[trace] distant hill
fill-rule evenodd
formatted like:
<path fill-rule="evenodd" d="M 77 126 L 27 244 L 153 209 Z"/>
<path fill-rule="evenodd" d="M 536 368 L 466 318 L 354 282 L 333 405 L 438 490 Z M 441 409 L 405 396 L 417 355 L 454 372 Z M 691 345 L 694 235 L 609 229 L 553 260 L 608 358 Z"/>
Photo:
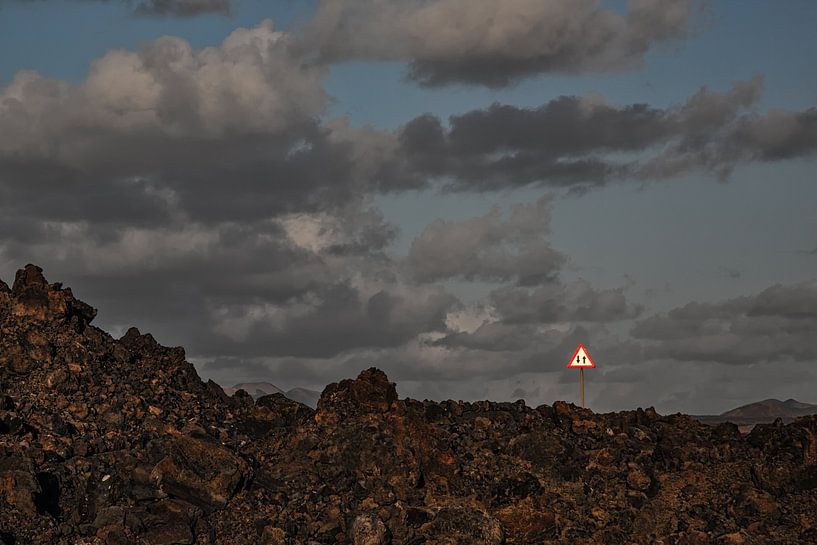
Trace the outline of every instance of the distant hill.
<path fill-rule="evenodd" d="M 226 394 L 232 396 L 240 389 L 244 390 L 252 396 L 256 400 L 264 396 L 279 393 L 290 399 L 304 404 L 314 409 L 320 397 L 320 392 L 315 391 L 303 388 L 295 388 L 285 391 L 270 383 L 266 382 L 253 382 L 251 383 L 240 383 L 228 388 L 223 388 Z"/>
<path fill-rule="evenodd" d="M 286 397 L 293 400 L 304 404 L 314 409 L 317 405 L 320 396 L 320 392 L 315 391 L 302 388 L 294 388 L 289 390 L 285 393 Z"/>
<path fill-rule="evenodd" d="M 286 395 L 285 391 L 270 383 L 266 382 L 254 382 L 250 383 L 239 383 L 230 388 L 224 388 L 225 393 L 231 396 L 235 394 L 239 389 L 243 389 L 255 399 L 267 395 L 278 393 Z"/>
<path fill-rule="evenodd" d="M 758 424 L 770 423 L 779 418 L 786 424 L 801 416 L 817 414 L 817 405 L 805 403 L 792 399 L 781 401 L 777 399 L 768 399 L 738 407 L 717 415 L 699 415 L 695 417 L 704 423 L 714 425 L 725 422 L 731 422 L 738 425 L 742 431 L 747 431 Z"/>
<path fill-rule="evenodd" d="M 778 418 L 794 418 L 807 415 L 817 414 L 817 405 L 809 404 L 800 402 L 793 399 L 782 401 L 775 399 L 768 399 L 758 402 L 749 404 L 724 412 L 720 416 L 728 418 L 769 418 L 773 419 Z"/>

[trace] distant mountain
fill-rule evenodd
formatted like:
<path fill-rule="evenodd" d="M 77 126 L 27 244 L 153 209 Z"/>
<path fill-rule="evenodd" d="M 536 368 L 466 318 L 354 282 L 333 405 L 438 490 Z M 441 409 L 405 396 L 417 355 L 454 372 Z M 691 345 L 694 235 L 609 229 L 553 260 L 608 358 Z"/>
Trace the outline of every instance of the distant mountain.
<path fill-rule="evenodd" d="M 315 391 L 303 388 L 295 388 L 285 391 L 270 383 L 266 382 L 253 382 L 251 383 L 240 383 L 228 388 L 223 388 L 226 394 L 232 396 L 240 389 L 244 390 L 252 396 L 256 400 L 264 396 L 279 393 L 290 399 L 304 404 L 314 409 L 320 397 L 320 392 Z"/>
<path fill-rule="evenodd" d="M 302 388 L 293 388 L 285 393 L 286 397 L 293 400 L 304 404 L 314 409 L 317 405 L 320 396 L 320 392 L 315 391 Z"/>
<path fill-rule="evenodd" d="M 793 399 L 782 401 L 775 399 L 768 399 L 762 401 L 742 406 L 725 412 L 719 415 L 728 418 L 779 418 L 794 418 L 807 415 L 817 414 L 817 405 L 810 404 L 799 402 Z"/>
<path fill-rule="evenodd" d="M 231 396 L 235 394 L 239 389 L 243 389 L 255 399 L 269 394 L 279 393 L 286 395 L 285 391 L 270 383 L 266 382 L 254 382 L 250 383 L 239 383 L 230 388 L 224 388 L 225 393 Z"/>
<path fill-rule="evenodd" d="M 789 423 L 799 417 L 817 414 L 817 405 L 805 403 L 792 399 L 781 401 L 774 398 L 749 404 L 727 411 L 718 415 L 697 415 L 697 419 L 706 424 L 714 425 L 726 422 L 737 424 L 744 432 L 750 430 L 756 425 L 774 422 L 779 417 L 783 423 Z"/>

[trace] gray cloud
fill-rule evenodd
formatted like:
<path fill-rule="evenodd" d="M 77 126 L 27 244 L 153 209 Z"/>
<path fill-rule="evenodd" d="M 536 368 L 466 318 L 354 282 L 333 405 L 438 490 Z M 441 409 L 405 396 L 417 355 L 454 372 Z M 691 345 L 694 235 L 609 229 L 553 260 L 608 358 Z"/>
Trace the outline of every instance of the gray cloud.
<path fill-rule="evenodd" d="M 817 361 L 817 349 L 812 341 L 817 331 L 817 280 L 798 284 L 772 286 L 753 296 L 732 299 L 717 303 L 692 303 L 672 310 L 664 315 L 656 315 L 637 322 L 632 331 L 634 338 L 646 341 L 644 355 L 645 359 L 668 359 L 682 361 L 716 362 L 725 364 L 744 365 L 761 363 L 812 362 Z"/>
<path fill-rule="evenodd" d="M 134 12 L 139 15 L 183 17 L 190 17 L 209 13 L 224 15 L 230 15 L 232 6 L 231 0 L 140 0 L 134 8 Z"/>
<path fill-rule="evenodd" d="M 176 17 L 183 18 L 209 14 L 216 14 L 226 16 L 231 15 L 233 0 L 120 0 L 136 15 L 162 17 Z M 19 2 L 45 2 L 48 0 L 13 0 Z M 108 2 L 112 0 L 80 0 L 85 1 Z M 4 3 L 12 0 L 0 0 L 0 8 Z"/>
<path fill-rule="evenodd" d="M 355 186 L 364 175 L 365 164 L 352 153 L 356 134 L 341 124 L 321 125 L 317 118 L 323 113 L 329 100 L 322 86 L 325 70 L 306 66 L 289 48 L 287 35 L 276 31 L 268 20 L 256 28 L 235 30 L 220 46 L 197 50 L 181 39 L 166 37 L 147 44 L 138 52 L 114 50 L 93 62 L 87 78 L 78 85 L 47 78 L 35 72 L 19 72 L 0 93 L 0 204 L 5 216 L 36 217 L 51 221 L 108 221 L 127 225 L 170 222 L 169 210 L 198 222 L 262 219 L 272 214 L 331 207 L 362 192 Z"/>
<path fill-rule="evenodd" d="M 18 72 L 1 94 L 3 135 L 13 130 L 18 139 L 3 138 L 0 150 L 57 155 L 80 155 L 95 131 L 107 131 L 114 134 L 142 134 L 148 136 L 195 137 L 209 139 L 227 135 L 282 134 L 324 112 L 328 98 L 322 87 L 325 70 L 308 66 L 291 49 L 289 35 L 275 30 L 271 21 L 267 20 L 253 28 L 240 28 L 234 31 L 218 46 L 196 50 L 181 38 L 166 36 L 145 44 L 138 52 L 112 50 L 92 62 L 86 79 L 79 85 L 50 79 L 31 71 Z M 76 141 L 70 144 L 62 143 L 67 131 Z"/>
<path fill-rule="evenodd" d="M 731 267 L 722 266 L 718 268 L 718 273 L 724 277 L 734 280 L 741 279 L 742 275 L 741 271 L 738 270 Z"/>
<path fill-rule="evenodd" d="M 329 358 L 337 356 L 345 351 L 370 347 L 392 347 L 399 346 L 425 332 L 444 329 L 444 318 L 458 300 L 440 289 L 426 289 L 391 283 L 374 292 L 372 284 L 360 286 L 336 282 L 322 285 L 300 297 L 281 305 L 239 303 L 236 308 L 222 307 L 217 310 L 215 328 L 217 335 L 198 341 L 204 351 L 217 350 L 249 357 L 268 355 L 302 357 Z"/>
<path fill-rule="evenodd" d="M 326 69 L 312 65 L 294 48 L 289 34 L 276 31 L 268 20 L 253 29 L 236 29 L 220 46 L 196 50 L 179 38 L 162 37 L 136 52 L 114 50 L 93 62 L 87 78 L 79 85 L 46 78 L 34 72 L 19 72 L 0 95 L 0 193 L 29 213 L 52 213 L 52 219 L 89 218 L 103 210 L 123 210 L 113 215 L 126 221 L 167 221 L 164 201 L 172 200 L 182 212 L 195 220 L 245 218 L 331 206 L 361 193 L 403 191 L 440 183 L 453 190 L 488 191 L 534 184 L 580 190 L 623 179 L 657 180 L 700 169 L 724 177 L 735 164 L 811 155 L 817 148 L 811 112 L 770 112 L 761 116 L 750 111 L 760 96 L 762 78 L 737 83 L 723 93 L 703 88 L 683 104 L 662 109 L 643 104 L 613 106 L 599 96 L 559 97 L 533 110 L 500 104 L 451 117 L 446 128 L 435 116 L 419 116 L 395 132 L 351 126 L 347 120 L 323 120 L 329 99 L 323 88 Z M 11 184 L 18 179 L 30 179 L 34 184 Z M 97 202 L 78 197 L 94 193 Z M 40 198 L 29 198 L 36 187 Z"/>
<path fill-rule="evenodd" d="M 587 281 L 580 280 L 567 284 L 553 283 L 533 288 L 519 287 L 510 287 L 502 288 L 491 293 L 490 298 L 491 303 L 505 324 L 575 322 L 609 322 L 637 318 L 644 308 L 628 301 L 625 296 L 623 288 L 599 290 L 592 287 Z"/>
<path fill-rule="evenodd" d="M 132 323 L 153 331 L 162 342 L 186 345 L 194 356 L 223 362 L 262 356 L 328 359 L 348 350 L 399 345 L 429 330 L 445 330 L 445 315 L 459 301 L 439 287 L 414 284 L 384 251 L 397 232 L 372 206 L 369 195 L 388 167 L 376 130 L 352 127 L 343 120 L 321 121 L 329 100 L 322 86 L 327 69 L 308 65 L 290 46 L 290 38 L 266 21 L 254 28 L 234 30 L 219 46 L 196 50 L 183 40 L 167 36 L 146 44 L 137 52 L 114 50 L 93 62 L 85 81 L 75 84 L 50 79 L 33 72 L 20 72 L 0 93 L 0 264 L 9 271 L 25 262 L 42 263 L 50 277 L 72 284 L 78 295 L 101 307 L 100 323 L 115 331 Z"/>
<path fill-rule="evenodd" d="M 597 0 L 564 0 L 545 2 L 537 0 L 506 0 L 500 3 L 489 0 L 323 0 L 306 28 L 306 47 L 317 50 L 324 61 L 335 62 L 346 60 L 396 60 L 410 63 L 409 78 L 428 87 L 460 82 L 500 88 L 528 76 L 546 73 L 569 73 L 631 69 L 641 65 L 646 52 L 660 44 L 684 38 L 693 28 L 697 8 L 703 4 L 692 0 L 630 0 L 626 14 L 603 8 Z"/>
<path fill-rule="evenodd" d="M 382 252 L 393 231 L 380 214 L 359 204 L 330 213 L 289 214 L 268 220 L 238 223 L 202 224 L 183 222 L 167 226 L 127 227 L 103 237 L 95 236 L 96 225 L 52 224 L 50 232 L 27 241 L 6 237 L 0 245 L 0 263 L 35 261 L 47 265 L 49 277 L 63 279 L 74 287 L 77 294 L 101 307 L 99 322 L 115 330 L 134 323 L 154 331 L 163 342 L 185 344 L 195 356 L 212 358 L 295 357 L 329 358 L 349 349 L 397 346 L 424 332 L 445 329 L 445 316 L 459 302 L 439 287 L 415 285 L 402 279 L 396 264 Z"/>
<path fill-rule="evenodd" d="M 809 290 L 780 287 L 751 298 L 688 307 L 637 322 L 633 339 L 620 339 L 607 324 L 639 317 L 643 309 L 628 299 L 626 289 L 599 289 L 584 281 L 565 282 L 559 276 L 568 258 L 549 243 L 549 199 L 461 221 L 434 221 L 418 235 L 406 257 L 389 254 L 397 230 L 373 207 L 374 194 L 441 185 L 453 190 L 486 191 L 529 185 L 582 188 L 627 178 L 658 179 L 701 168 L 719 175 L 741 161 L 771 161 L 811 155 L 815 150 L 814 112 L 753 112 L 762 86 L 759 78 L 720 92 L 702 89 L 682 104 L 661 109 L 643 104 L 616 106 L 595 95 L 557 98 L 535 109 L 498 105 L 452 117 L 447 125 L 432 116 L 420 116 L 396 132 L 355 126 L 345 119 L 325 119 L 330 100 L 324 89 L 327 70 L 294 44 L 292 36 L 265 22 L 253 29 L 238 29 L 218 46 L 197 50 L 178 38 L 160 38 L 135 52 L 114 50 L 92 63 L 87 77 L 77 85 L 22 71 L 0 93 L 0 269 L 7 275 L 26 261 L 42 264 L 50 278 L 71 284 L 78 296 L 100 307 L 100 324 L 116 333 L 135 323 L 168 344 L 184 344 L 203 370 L 224 381 L 274 377 L 318 386 L 375 364 L 397 379 L 486 396 L 475 382 L 503 380 L 514 373 L 561 373 L 565 358 L 579 341 L 593 343 L 610 366 L 677 361 L 757 362 L 814 358 L 806 340 L 815 332 Z M 466 306 L 444 288 L 445 283 L 470 281 L 499 283 L 487 298 Z M 634 2 L 625 24 L 641 33 L 672 34 L 657 22 L 636 23 Z M 562 385 L 551 375 L 552 388 L 541 387 L 541 396 L 557 395 Z M 774 348 L 789 341 L 806 342 L 804 350 Z"/>
<path fill-rule="evenodd" d="M 763 80 L 758 76 L 747 82 L 736 82 L 728 91 L 720 92 L 702 88 L 681 105 L 657 109 L 646 104 L 612 105 L 598 95 L 560 97 L 533 109 L 498 104 L 450 117 L 447 128 L 437 117 L 429 115 L 417 117 L 401 128 L 398 136 L 405 159 L 403 165 L 418 175 L 438 180 L 452 190 L 471 190 L 484 191 L 535 184 L 553 187 L 588 188 L 623 179 L 658 180 L 700 170 L 723 178 L 739 162 L 767 161 L 813 155 L 817 148 L 811 111 L 799 113 L 774 111 L 761 115 L 750 110 L 760 98 Z"/>
<path fill-rule="evenodd" d="M 437 220 L 428 226 L 412 243 L 408 256 L 408 265 L 414 276 L 419 282 L 431 282 L 455 278 L 490 281 L 513 281 L 525 285 L 540 283 L 552 278 L 561 267 L 565 259 L 562 254 L 550 247 L 545 237 L 549 230 L 550 216 L 549 207 L 550 199 L 544 197 L 532 204 L 522 204 L 512 207 L 508 219 L 503 219 L 501 210 L 495 208 L 485 215 L 459 222 Z"/>

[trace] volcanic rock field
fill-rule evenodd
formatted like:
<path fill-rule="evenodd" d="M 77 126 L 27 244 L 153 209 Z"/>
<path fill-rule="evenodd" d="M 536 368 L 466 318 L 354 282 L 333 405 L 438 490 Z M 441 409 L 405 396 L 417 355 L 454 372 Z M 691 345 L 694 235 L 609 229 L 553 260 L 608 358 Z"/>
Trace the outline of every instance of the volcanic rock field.
<path fill-rule="evenodd" d="M 244 544 L 353 544 L 357 545 L 486 544 L 817 544 L 817 416 L 802 417 L 789 424 L 758 425 L 746 435 L 730 422 L 711 427 L 682 414 L 663 416 L 648 408 L 600 415 L 560 401 L 534 408 L 517 403 L 400 400 L 385 373 L 373 368 L 325 388 L 316 410 L 277 394 L 254 399 L 242 390 L 230 398 L 215 382 L 203 383 L 181 348 L 166 348 L 133 327 L 120 340 L 91 325 L 96 311 L 59 284 L 48 284 L 39 268 L 31 264 L 18 272 L 11 288 L 0 280 L 0 545 L 57 544 L 139 545 Z"/>

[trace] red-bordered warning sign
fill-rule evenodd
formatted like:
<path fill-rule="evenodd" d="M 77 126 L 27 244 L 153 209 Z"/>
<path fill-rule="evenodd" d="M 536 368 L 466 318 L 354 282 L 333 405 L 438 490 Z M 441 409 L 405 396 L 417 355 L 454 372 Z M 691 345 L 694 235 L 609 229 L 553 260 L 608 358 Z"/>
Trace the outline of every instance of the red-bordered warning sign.
<path fill-rule="evenodd" d="M 579 344 L 571 359 L 567 365 L 567 368 L 595 368 L 595 364 L 587 352 L 583 344 Z"/>

